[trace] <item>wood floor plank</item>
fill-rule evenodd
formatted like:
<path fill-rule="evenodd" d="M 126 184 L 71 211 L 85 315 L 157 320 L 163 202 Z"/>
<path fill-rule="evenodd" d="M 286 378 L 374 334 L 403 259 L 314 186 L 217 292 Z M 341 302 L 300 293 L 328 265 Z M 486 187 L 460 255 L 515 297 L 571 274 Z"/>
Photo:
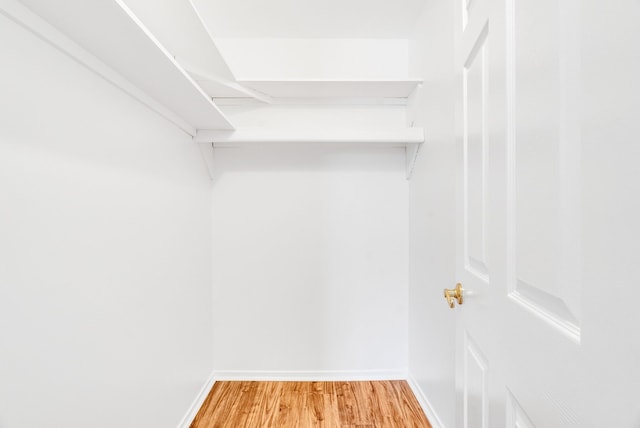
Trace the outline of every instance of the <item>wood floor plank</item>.
<path fill-rule="evenodd" d="M 340 422 L 341 426 L 348 426 L 355 425 L 357 416 L 355 413 L 357 409 L 355 409 L 356 403 L 351 384 L 348 382 L 341 382 L 336 385 L 336 392 Z"/>
<path fill-rule="evenodd" d="M 398 394 L 400 407 L 402 412 L 402 421 L 415 421 L 419 416 L 424 414 L 412 391 L 406 382 L 395 382 L 391 384 Z M 405 425 L 406 428 L 419 428 L 419 425 Z"/>
<path fill-rule="evenodd" d="M 283 388 L 284 382 L 261 382 L 263 395 L 263 400 L 257 410 L 259 413 L 259 419 L 260 423 L 255 426 L 264 427 L 275 427 L 276 425 L 275 417 L 277 416 L 280 397 Z"/>
<path fill-rule="evenodd" d="M 406 381 L 361 381 L 359 382 L 216 382 L 191 425 L 191 428 L 426 428 L 431 427 Z"/>

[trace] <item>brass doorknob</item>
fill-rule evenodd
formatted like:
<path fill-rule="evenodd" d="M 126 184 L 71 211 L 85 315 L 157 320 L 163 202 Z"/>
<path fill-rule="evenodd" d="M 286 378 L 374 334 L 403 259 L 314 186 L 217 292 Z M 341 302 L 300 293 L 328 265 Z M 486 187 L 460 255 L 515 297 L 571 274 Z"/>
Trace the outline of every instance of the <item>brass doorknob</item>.
<path fill-rule="evenodd" d="M 450 308 L 454 308 L 456 300 L 459 305 L 463 304 L 463 291 L 461 283 L 457 283 L 455 289 L 444 289 L 444 296 Z"/>

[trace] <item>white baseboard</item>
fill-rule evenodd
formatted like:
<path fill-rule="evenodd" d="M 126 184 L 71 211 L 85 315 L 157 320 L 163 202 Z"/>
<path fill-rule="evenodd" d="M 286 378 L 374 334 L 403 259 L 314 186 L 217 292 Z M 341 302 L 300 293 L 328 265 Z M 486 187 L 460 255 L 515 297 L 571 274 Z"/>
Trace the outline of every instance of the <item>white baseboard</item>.
<path fill-rule="evenodd" d="M 416 380 L 412 377 L 408 375 L 407 380 L 409 385 L 417 399 L 433 428 L 445 428 L 445 427 L 430 403 L 427 397 L 420 387 Z"/>
<path fill-rule="evenodd" d="M 189 427 L 203 403 L 207 397 L 216 379 L 213 372 L 204 384 L 187 412 L 181 421 L 178 425 L 178 428 L 189 428 Z"/>
<path fill-rule="evenodd" d="M 215 379 L 219 381 L 227 380 L 246 381 L 346 381 L 369 380 L 399 380 L 408 378 L 406 369 L 391 369 L 389 370 L 342 371 L 214 371 Z"/>

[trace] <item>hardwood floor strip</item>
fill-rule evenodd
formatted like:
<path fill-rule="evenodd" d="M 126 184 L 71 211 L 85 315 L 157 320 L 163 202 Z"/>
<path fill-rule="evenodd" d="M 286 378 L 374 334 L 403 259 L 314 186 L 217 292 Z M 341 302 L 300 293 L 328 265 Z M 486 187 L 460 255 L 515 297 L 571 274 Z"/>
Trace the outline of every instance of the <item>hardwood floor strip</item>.
<path fill-rule="evenodd" d="M 191 425 L 191 428 L 372 428 L 431 428 L 414 395 L 405 381 L 362 381 L 358 382 L 216 382 Z"/>
<path fill-rule="evenodd" d="M 264 398 L 257 409 L 260 423 L 255 426 L 264 427 L 272 427 L 276 426 L 275 418 L 278 414 L 280 401 L 280 397 L 282 393 L 284 382 L 266 382 L 261 383 L 264 393 Z"/>
<path fill-rule="evenodd" d="M 191 426 L 213 427 L 221 425 L 215 423 L 215 421 L 223 421 L 229 419 L 235 406 L 236 401 L 240 399 L 241 389 L 241 382 L 216 382 L 195 418 Z M 202 412 L 202 409 L 216 407 L 219 410 L 215 414 L 210 412 Z"/>

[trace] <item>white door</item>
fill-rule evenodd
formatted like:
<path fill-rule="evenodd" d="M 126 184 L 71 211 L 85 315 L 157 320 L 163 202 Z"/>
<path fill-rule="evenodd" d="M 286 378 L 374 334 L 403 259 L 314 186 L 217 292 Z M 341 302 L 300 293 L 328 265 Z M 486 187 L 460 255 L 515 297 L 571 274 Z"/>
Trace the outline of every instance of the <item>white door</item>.
<path fill-rule="evenodd" d="M 455 23 L 457 77 L 459 83 L 456 130 L 459 147 L 457 214 L 457 275 L 464 288 L 464 304 L 455 308 L 457 323 L 457 427 L 640 427 L 640 281 L 634 275 L 640 262 L 640 115 L 640 0 L 460 0 Z"/>

